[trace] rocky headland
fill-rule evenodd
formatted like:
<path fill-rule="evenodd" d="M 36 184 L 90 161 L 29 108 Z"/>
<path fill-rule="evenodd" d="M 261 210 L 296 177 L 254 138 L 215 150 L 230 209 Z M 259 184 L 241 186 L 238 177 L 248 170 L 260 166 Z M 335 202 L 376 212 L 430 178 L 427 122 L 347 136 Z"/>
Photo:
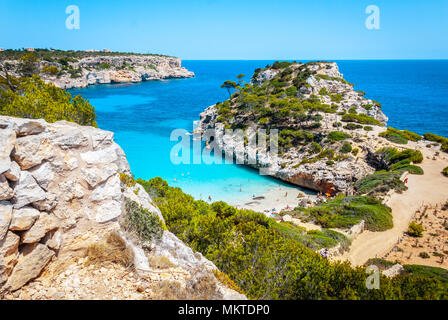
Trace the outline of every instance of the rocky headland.
<path fill-rule="evenodd" d="M 24 119 L 0 116 L 0 296 L 7 299 L 242 299 L 244 296 L 226 287 L 222 282 L 222 275 L 213 263 L 192 250 L 166 229 L 163 217 L 143 187 L 133 181 L 125 154 L 113 139 L 113 133 L 95 128 L 62 121 L 50 124 L 42 120 Z M 157 235 L 150 239 L 140 237 L 131 222 L 142 214 L 151 218 Z"/>
<path fill-rule="evenodd" d="M 35 69 L 33 70 L 25 70 L 27 72 L 32 71 L 37 74 L 45 81 L 53 84 L 60 88 L 66 89 L 75 88 L 81 88 L 96 84 L 123 83 L 133 83 L 145 81 L 179 78 L 189 78 L 194 77 L 194 73 L 182 67 L 180 58 L 157 55 L 153 55 L 114 53 L 102 54 L 96 53 L 55 51 L 43 52 L 39 51 L 31 52 L 23 56 L 17 55 L 8 55 L 6 50 L 5 52 L 0 52 L 0 60 L 5 65 L 9 65 L 12 70 L 17 70 L 21 72 L 11 72 L 11 76 L 18 77 L 22 75 L 24 70 L 22 66 L 25 65 L 25 69 Z"/>
<path fill-rule="evenodd" d="M 259 169 L 270 175 L 293 184 L 332 195 L 343 192 L 351 193 L 354 189 L 354 183 L 385 165 L 383 155 L 376 152 L 381 148 L 393 147 L 402 150 L 408 149 L 407 143 L 397 143 L 386 130 L 387 118 L 378 102 L 364 97 L 365 92 L 355 91 L 352 84 L 346 81 L 334 62 L 312 62 L 305 64 L 297 63 L 278 62 L 263 69 L 257 69 L 248 84 L 234 83 L 229 86 L 235 91 L 227 101 L 208 107 L 200 116 L 197 134 L 205 133 L 207 129 L 215 130 L 214 140 L 221 150 L 232 153 L 241 162 Z M 235 134 L 225 134 L 227 129 L 247 129 L 246 133 L 247 141 L 251 141 L 256 132 L 249 130 L 251 126 L 264 129 L 279 129 L 279 151 L 277 155 L 272 155 L 250 144 L 242 145 L 236 143 Z M 430 141 L 421 138 L 417 144 L 424 148 Z M 440 145 L 433 144 L 434 152 L 440 151 Z M 256 163 L 250 163 L 248 159 L 257 157 Z"/>

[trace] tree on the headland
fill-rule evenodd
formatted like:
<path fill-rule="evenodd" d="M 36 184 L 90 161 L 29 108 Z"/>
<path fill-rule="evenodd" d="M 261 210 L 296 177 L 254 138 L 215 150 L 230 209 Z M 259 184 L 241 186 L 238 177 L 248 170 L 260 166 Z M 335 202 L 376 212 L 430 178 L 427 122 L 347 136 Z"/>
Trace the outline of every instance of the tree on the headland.
<path fill-rule="evenodd" d="M 239 85 L 241 86 L 243 83 L 243 79 L 245 76 L 245 74 L 239 74 L 237 77 Z"/>
<path fill-rule="evenodd" d="M 221 88 L 223 88 L 227 90 L 229 95 L 229 98 L 231 98 L 231 89 L 235 89 L 239 86 L 234 81 L 226 80 L 221 86 Z"/>
<path fill-rule="evenodd" d="M 24 55 L 20 58 L 20 62 L 18 70 L 20 74 L 25 77 L 30 77 L 39 73 L 39 60 L 36 55 L 32 52 L 29 52 Z"/>
<path fill-rule="evenodd" d="M 11 64 L 0 62 L 0 91 L 9 89 L 10 90 L 14 92 L 16 91 L 17 81 L 17 80 L 12 77 L 9 73 L 9 72 L 12 68 Z"/>

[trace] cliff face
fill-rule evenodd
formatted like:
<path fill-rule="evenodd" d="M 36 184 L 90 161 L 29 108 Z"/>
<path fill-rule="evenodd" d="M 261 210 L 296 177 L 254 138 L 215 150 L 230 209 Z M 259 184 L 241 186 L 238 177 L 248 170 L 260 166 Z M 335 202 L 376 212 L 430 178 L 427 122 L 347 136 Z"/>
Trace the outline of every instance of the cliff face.
<path fill-rule="evenodd" d="M 44 121 L 4 117 L 0 117 L 0 296 L 7 299 L 127 299 L 165 299 L 169 298 L 240 299 L 245 297 L 221 284 L 215 276 L 218 268 L 200 254 L 194 252 L 168 231 L 164 230 L 160 237 L 149 243 L 140 241 L 122 221 L 128 213 L 127 202 L 136 203 L 153 215 L 164 225 L 162 215 L 142 186 L 126 182 L 131 172 L 123 150 L 113 141 L 113 133 L 90 127 L 84 127 L 64 121 L 49 124 Z M 97 257 L 106 257 L 104 261 Z"/>
<path fill-rule="evenodd" d="M 43 60 L 39 62 L 38 68 L 42 79 L 64 89 L 75 88 L 81 88 L 95 84 L 103 84 L 127 82 L 138 82 L 152 80 L 158 80 L 174 78 L 187 78 L 194 77 L 194 73 L 182 67 L 180 59 L 172 57 L 144 55 L 110 55 L 108 56 L 98 56 L 84 57 L 79 59 L 63 60 L 47 61 Z M 13 66 L 17 66 L 21 63 L 17 60 L 3 61 Z M 53 73 L 49 67 L 56 68 Z M 20 75 L 12 73 L 13 77 Z"/>
<path fill-rule="evenodd" d="M 251 83 L 242 88 L 238 88 L 229 100 L 209 107 L 201 114 L 197 132 L 203 133 L 208 129 L 215 129 L 215 140 L 220 149 L 229 152 L 234 152 L 237 159 L 256 168 L 263 168 L 268 174 L 300 186 L 332 194 L 343 191 L 351 191 L 353 182 L 375 171 L 366 157 L 376 150 L 372 145 L 373 139 L 387 140 L 378 137 L 378 132 L 383 131 L 388 119 L 377 102 L 363 97 L 364 93 L 353 90 L 353 85 L 344 80 L 335 62 L 313 62 L 308 64 L 295 63 L 256 70 Z M 236 145 L 234 134 L 224 135 L 226 129 L 246 128 L 254 125 L 258 128 L 279 129 L 279 155 L 258 156 L 257 164 L 249 164 L 248 158 L 261 153 L 259 149 L 250 145 L 246 147 Z M 245 135 L 249 140 L 256 134 L 248 130 Z M 343 148 L 347 142 L 350 146 Z"/>

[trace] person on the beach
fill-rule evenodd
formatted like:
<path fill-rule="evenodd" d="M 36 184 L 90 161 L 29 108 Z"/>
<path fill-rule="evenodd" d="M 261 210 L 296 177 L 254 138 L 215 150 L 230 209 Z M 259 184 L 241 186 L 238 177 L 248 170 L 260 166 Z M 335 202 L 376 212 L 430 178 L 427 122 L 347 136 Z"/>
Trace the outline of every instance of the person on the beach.
<path fill-rule="evenodd" d="M 408 178 L 405 178 L 404 183 L 407 184 L 408 182 Z"/>
<path fill-rule="evenodd" d="M 212 200 L 211 195 L 210 197 L 209 195 L 208 199 L 211 203 Z"/>
<path fill-rule="evenodd" d="M 288 192 L 286 192 L 285 195 L 286 198 L 288 196 Z"/>

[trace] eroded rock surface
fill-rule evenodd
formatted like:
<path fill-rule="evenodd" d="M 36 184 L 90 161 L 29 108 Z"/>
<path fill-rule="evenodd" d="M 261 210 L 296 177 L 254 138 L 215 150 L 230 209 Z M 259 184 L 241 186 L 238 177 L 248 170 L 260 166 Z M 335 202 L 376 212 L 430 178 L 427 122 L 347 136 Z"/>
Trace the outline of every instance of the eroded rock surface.
<path fill-rule="evenodd" d="M 121 175 L 132 175 L 123 150 L 113 141 L 113 133 L 90 127 L 85 127 L 63 121 L 50 124 L 42 120 L 21 119 L 0 116 L 0 164 L 3 171 L 0 176 L 0 297 L 11 299 L 115 299 L 138 298 L 143 299 L 180 298 L 174 294 L 178 291 L 187 294 L 196 281 L 209 281 L 209 288 L 204 297 L 212 299 L 245 299 L 243 295 L 229 289 L 220 283 L 214 275 L 215 266 L 201 255 L 194 252 L 170 232 L 164 231 L 161 239 L 152 243 L 151 247 L 143 246 L 123 229 L 120 217 L 126 214 L 125 203 L 130 200 L 134 201 L 164 222 L 162 214 L 141 185 L 128 186 L 121 181 Z M 132 253 L 133 272 L 114 262 L 100 262 L 93 266 L 86 263 L 88 248 L 106 241 L 111 234 L 119 234 L 125 246 L 122 250 Z M 160 295 L 159 290 L 166 293 L 167 288 L 179 288 L 167 296 Z M 104 288 L 96 284 L 106 279 L 111 282 Z M 164 261 L 163 265 L 153 261 Z M 195 298 L 186 294 L 185 298 Z"/>

